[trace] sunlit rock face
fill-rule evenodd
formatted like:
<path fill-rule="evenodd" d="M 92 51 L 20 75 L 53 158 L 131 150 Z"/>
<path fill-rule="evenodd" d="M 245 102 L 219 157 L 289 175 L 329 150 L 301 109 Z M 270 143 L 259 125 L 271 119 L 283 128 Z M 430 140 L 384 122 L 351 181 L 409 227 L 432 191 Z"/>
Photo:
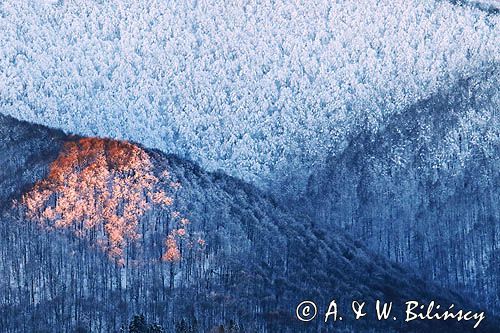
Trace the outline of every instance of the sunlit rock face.
<path fill-rule="evenodd" d="M 196 160 L 209 170 L 219 169 L 265 186 L 278 183 L 293 184 L 291 191 L 300 189 L 309 169 L 326 156 L 343 150 L 350 137 L 362 130 L 377 131 L 391 115 L 451 84 L 459 78 L 481 70 L 484 65 L 498 58 L 500 41 L 497 16 L 470 6 L 459 6 L 446 1 L 323 1 L 296 3 L 277 1 L 272 4 L 162 1 L 8 1 L 0 3 L 0 100 L 1 112 L 23 119 L 54 126 L 74 133 L 128 139 Z"/>

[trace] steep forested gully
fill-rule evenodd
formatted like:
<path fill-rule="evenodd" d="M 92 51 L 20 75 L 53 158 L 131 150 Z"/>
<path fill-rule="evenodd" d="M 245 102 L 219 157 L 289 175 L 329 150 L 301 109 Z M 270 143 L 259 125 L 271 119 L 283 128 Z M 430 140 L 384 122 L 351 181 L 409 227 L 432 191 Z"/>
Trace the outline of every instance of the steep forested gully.
<path fill-rule="evenodd" d="M 356 239 L 362 239 L 370 249 L 388 258 L 418 270 L 423 275 L 446 287 L 461 290 L 498 313 L 500 306 L 500 263 L 498 258 L 500 249 L 500 127 L 497 102 L 500 96 L 498 65 L 494 65 L 477 74 L 462 79 L 453 86 L 425 100 L 419 102 L 388 121 L 385 127 L 376 133 L 364 133 L 353 138 L 343 152 L 326 160 L 323 166 L 313 171 L 308 183 L 307 193 L 298 200 L 289 200 L 288 205 L 323 226 L 339 225 Z"/>

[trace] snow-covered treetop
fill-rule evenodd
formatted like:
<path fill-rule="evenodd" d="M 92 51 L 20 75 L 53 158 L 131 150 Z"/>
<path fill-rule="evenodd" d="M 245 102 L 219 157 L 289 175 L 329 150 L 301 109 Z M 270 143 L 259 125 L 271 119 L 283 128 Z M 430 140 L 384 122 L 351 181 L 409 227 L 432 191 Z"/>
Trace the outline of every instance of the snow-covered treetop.
<path fill-rule="evenodd" d="M 0 3 L 0 111 L 18 118 L 58 127 L 72 132 L 133 140 L 196 160 L 209 169 L 222 169 L 232 174 L 264 184 L 285 176 L 292 170 L 306 169 L 326 155 L 342 149 L 348 136 L 363 128 L 377 129 L 390 115 L 485 66 L 499 60 L 500 36 L 498 17 L 474 8 L 456 6 L 446 1 L 389 0 L 329 1 L 164 1 L 17 1 L 5 0 Z"/>
<path fill-rule="evenodd" d="M 464 0 L 464 3 L 472 4 L 473 5 L 477 5 L 482 8 L 487 9 L 500 9 L 500 0 Z"/>

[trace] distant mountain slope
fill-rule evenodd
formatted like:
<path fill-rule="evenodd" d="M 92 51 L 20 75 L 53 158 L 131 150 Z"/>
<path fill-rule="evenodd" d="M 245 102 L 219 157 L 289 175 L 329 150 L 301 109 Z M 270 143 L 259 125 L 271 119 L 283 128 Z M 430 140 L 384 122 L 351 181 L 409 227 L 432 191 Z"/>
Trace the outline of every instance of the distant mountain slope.
<path fill-rule="evenodd" d="M 323 226 L 340 226 L 352 236 L 367 242 L 369 248 L 389 258 L 418 269 L 424 275 L 446 286 L 469 291 L 498 311 L 500 307 L 500 263 L 498 257 L 500 246 L 500 118 L 498 112 L 500 97 L 500 77 L 498 65 L 494 65 L 479 75 L 463 79 L 456 85 L 433 97 L 418 103 L 390 121 L 384 129 L 376 134 L 365 134 L 355 137 L 343 153 L 328 160 L 325 165 L 310 178 L 307 193 L 295 206 Z"/>
<path fill-rule="evenodd" d="M 63 129 L 77 134 L 130 140 L 197 161 L 206 169 L 223 171 L 271 190 L 293 181 L 302 190 L 310 168 L 330 154 L 342 151 L 350 137 L 363 129 L 376 130 L 394 114 L 450 85 L 454 85 L 459 78 L 481 70 L 488 62 L 500 60 L 500 17 L 470 6 L 456 6 L 445 0 L 324 0 L 293 2 L 287 0 L 234 2 L 221 1 L 123 0 L 93 1 L 32 1 L 2 0 L 0 4 L 0 103 L 1 112 L 21 119 Z"/>
<path fill-rule="evenodd" d="M 434 321 L 404 324 L 402 313 L 396 310 L 399 321 L 374 322 L 372 311 L 366 320 L 355 321 L 348 314 L 346 302 L 354 299 L 367 300 L 372 306 L 375 299 L 392 300 L 399 309 L 406 300 L 436 301 L 445 306 L 455 302 L 456 307 L 476 308 L 457 294 L 434 286 L 369 251 L 336 228 L 326 230 L 316 226 L 307 218 L 296 218 L 253 186 L 220 173 L 207 173 L 192 163 L 157 151 L 147 151 L 147 155 L 141 155 L 142 148 L 130 148 L 129 144 L 106 140 L 67 137 L 58 132 L 0 116 L 2 171 L 0 182 L 4 207 L 0 220 L 0 327 L 6 332 L 115 331 L 135 313 L 144 313 L 149 321 L 158 322 L 172 331 L 175 323 L 183 318 L 194 324 L 203 332 L 216 325 L 235 319 L 248 332 L 318 332 L 327 328 L 320 317 L 307 325 L 294 319 L 295 307 L 304 299 L 314 300 L 323 309 L 333 297 L 341 302 L 345 320 L 334 325 L 354 332 L 377 331 L 422 332 L 432 330 L 443 332 L 469 331 L 471 324 Z M 136 180 L 153 179 L 174 201 L 165 206 L 156 205 L 154 198 L 147 202 L 150 208 L 140 212 L 139 237 L 129 237 L 120 262 L 108 254 L 113 248 L 100 246 L 118 235 L 111 233 L 102 239 L 101 221 L 94 221 L 83 212 L 80 221 L 71 221 L 68 215 L 100 195 L 119 200 L 116 212 L 119 218 L 133 198 L 116 195 L 130 192 L 97 186 L 103 174 L 112 175 L 110 186 L 126 180 L 133 189 Z M 127 168 L 131 153 L 150 161 L 153 169 Z M 34 199 L 34 211 L 48 217 L 45 221 L 27 220 L 26 197 Z M 189 234 L 203 240 L 202 244 L 190 244 L 190 238 L 179 231 L 176 211 L 189 220 L 182 222 Z M 487 318 L 476 332 L 496 332 L 499 321 L 487 313 Z M 95 184 L 96 197 L 86 198 L 69 190 L 85 188 L 88 182 Z M 180 262 L 175 256 L 164 256 L 165 244 L 168 250 L 179 249 Z M 103 212 L 99 216 L 111 223 L 117 222 Z M 95 210 L 108 207 L 101 202 L 94 201 Z M 17 197 L 17 204 L 10 208 L 11 197 Z M 101 171 L 88 178 L 89 169 Z M 167 170 L 170 183 L 161 180 Z M 63 203 L 75 209 L 65 212 Z M 45 207 L 38 207 L 35 202 L 46 202 Z M 73 183 L 74 171 L 80 177 Z M 107 165 L 109 169 L 99 169 L 98 165 Z M 140 199 L 149 197 L 134 192 Z M 70 199 L 80 203 L 73 207 Z M 175 237 L 164 240 L 167 234 Z"/>

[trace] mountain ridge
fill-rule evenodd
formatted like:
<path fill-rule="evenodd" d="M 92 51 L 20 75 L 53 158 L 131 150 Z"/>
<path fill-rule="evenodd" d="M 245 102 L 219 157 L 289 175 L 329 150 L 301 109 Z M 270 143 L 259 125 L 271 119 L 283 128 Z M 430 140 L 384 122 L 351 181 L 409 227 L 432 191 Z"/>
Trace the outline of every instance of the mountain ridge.
<path fill-rule="evenodd" d="M 1 323 L 7 332 L 21 332 L 35 329 L 50 332 L 56 330 L 115 331 L 135 313 L 142 312 L 151 320 L 173 329 L 173 324 L 184 317 L 204 330 L 232 319 L 236 320 L 248 331 L 321 331 L 331 326 L 323 326 L 320 319 L 308 325 L 294 320 L 294 309 L 301 300 L 312 299 L 323 309 L 333 297 L 338 297 L 342 308 L 347 308 L 348 299 L 366 299 L 370 304 L 377 298 L 391 299 L 399 304 L 404 300 L 419 298 L 423 301 L 437 300 L 444 304 L 454 303 L 469 308 L 476 307 L 456 293 L 439 289 L 377 255 L 369 254 L 360 242 L 356 242 L 339 230 L 329 231 L 315 226 L 313 220 L 298 218 L 253 186 L 220 173 L 207 173 L 194 163 L 158 151 L 146 150 L 154 165 L 155 176 L 168 169 L 174 182 L 179 182 L 182 187 L 172 195 L 177 209 L 186 213 L 191 230 L 202 233 L 207 247 L 199 251 L 180 240 L 181 261 L 173 263 L 160 263 L 160 256 L 164 246 L 163 237 L 174 228 L 170 211 L 155 206 L 142 216 L 139 227 L 143 231 L 140 240 L 129 245 L 124 268 L 117 266 L 97 247 L 90 246 L 90 239 L 74 237 L 72 229 L 49 233 L 26 219 L 24 207 L 3 209 L 1 216 L 0 274 L 8 283 L 0 283 L 0 299 Z M 0 132 L 13 136 L 11 140 L 4 140 L 0 148 L 4 167 L 1 180 L 4 201 L 16 196 L 48 173 L 51 161 L 40 160 L 40 155 L 55 161 L 65 142 L 74 142 L 79 138 L 66 136 L 59 132 L 0 117 Z M 377 323 L 371 313 L 365 322 L 350 320 L 333 324 L 347 330 L 366 331 L 420 331 L 434 327 L 444 331 L 467 330 L 469 326 L 447 322 Z M 494 332 L 498 318 L 487 316 L 479 331 Z M 3 179 L 10 176 L 17 177 L 14 183 L 23 188 L 5 188 L 12 181 Z M 139 264 L 149 257 L 154 263 Z M 13 151 L 23 157 L 16 160 Z"/>
<path fill-rule="evenodd" d="M 496 107 L 500 92 L 498 88 L 499 73 L 497 63 L 479 75 L 462 79 L 456 86 L 416 104 L 400 115 L 394 117 L 380 133 L 365 133 L 351 139 L 350 144 L 343 153 L 329 158 L 310 178 L 306 195 L 294 206 L 323 225 L 339 224 L 355 238 L 364 238 L 371 249 L 387 257 L 412 267 L 417 267 L 429 276 L 449 287 L 466 289 L 473 293 L 479 291 L 479 298 L 499 309 L 498 290 L 500 274 L 497 270 L 496 259 L 499 247 L 499 199 L 499 120 Z"/>

